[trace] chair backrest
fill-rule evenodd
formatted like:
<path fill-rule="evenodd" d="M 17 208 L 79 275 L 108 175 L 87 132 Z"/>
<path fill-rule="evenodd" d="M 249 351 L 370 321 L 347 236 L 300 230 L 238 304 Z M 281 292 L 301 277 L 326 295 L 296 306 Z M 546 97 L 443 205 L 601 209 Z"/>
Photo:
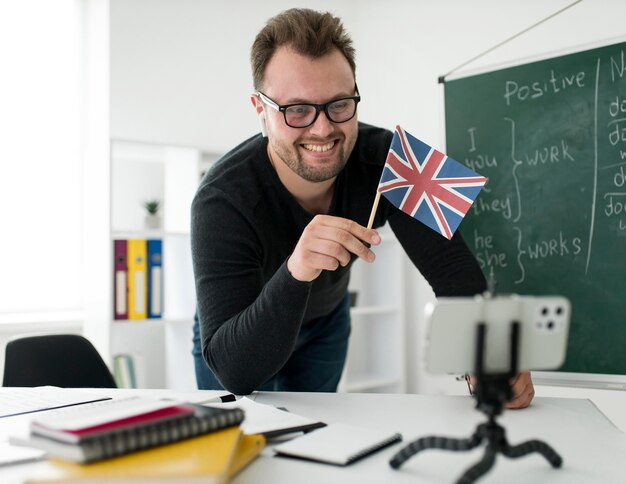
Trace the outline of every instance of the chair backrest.
<path fill-rule="evenodd" d="M 6 347 L 3 386 L 21 387 L 49 385 L 63 387 L 90 388 L 115 388 L 116 384 L 106 364 L 92 344 L 84 337 L 72 334 L 59 334 L 17 338 L 9 342 Z"/>

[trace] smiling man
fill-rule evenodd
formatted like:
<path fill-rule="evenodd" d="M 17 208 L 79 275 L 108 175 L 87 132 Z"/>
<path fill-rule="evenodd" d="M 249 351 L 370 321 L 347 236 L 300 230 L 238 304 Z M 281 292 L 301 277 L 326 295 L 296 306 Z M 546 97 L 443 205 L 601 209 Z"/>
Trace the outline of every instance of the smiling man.
<path fill-rule="evenodd" d="M 376 258 L 371 248 L 381 242 L 375 229 L 388 222 L 413 263 L 431 284 L 437 296 L 470 295 L 485 290 L 484 276 L 459 234 L 449 241 L 381 199 L 372 230 L 365 228 L 393 133 L 357 122 L 357 110 L 360 98 L 355 75 L 354 48 L 338 17 L 305 9 L 290 9 L 269 20 L 254 41 L 251 53 L 254 87 L 251 102 L 267 136 L 257 135 L 243 142 L 218 161 L 202 181 L 192 205 L 192 250 L 198 306 L 194 335 L 194 352 L 198 385 L 202 389 L 224 388 L 241 395 L 257 390 L 303 391 L 335 391 L 345 363 L 350 327 L 348 288 L 350 266 L 357 257 L 371 263 Z M 530 403 L 532 385 L 520 383 L 519 407 Z"/>

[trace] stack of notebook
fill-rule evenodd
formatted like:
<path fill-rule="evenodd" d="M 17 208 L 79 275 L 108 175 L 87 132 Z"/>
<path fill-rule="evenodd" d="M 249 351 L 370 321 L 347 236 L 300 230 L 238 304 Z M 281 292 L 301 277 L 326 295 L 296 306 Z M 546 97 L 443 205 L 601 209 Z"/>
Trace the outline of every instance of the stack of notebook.
<path fill-rule="evenodd" d="M 34 476 L 34 481 L 62 481 L 78 479 L 137 479 L 149 482 L 166 479 L 187 480 L 191 477 L 205 479 L 209 476 L 216 478 L 207 482 L 224 482 L 254 458 L 264 446 L 265 441 L 262 436 L 242 436 L 240 426 L 245 414 L 239 408 L 218 408 L 184 403 L 176 403 L 140 397 L 134 397 L 95 403 L 41 414 L 31 421 L 29 439 L 11 439 L 11 443 L 44 449 L 52 459 L 42 475 Z"/>
<path fill-rule="evenodd" d="M 69 482 L 104 483 L 131 482 L 135 484 L 177 483 L 220 484 L 225 483 L 259 455 L 265 444 L 265 438 L 260 435 L 242 435 L 237 427 L 229 427 L 212 433 L 171 444 L 137 452 L 89 464 L 79 464 L 52 459 L 40 467 L 28 480 L 28 484 L 65 484 Z"/>

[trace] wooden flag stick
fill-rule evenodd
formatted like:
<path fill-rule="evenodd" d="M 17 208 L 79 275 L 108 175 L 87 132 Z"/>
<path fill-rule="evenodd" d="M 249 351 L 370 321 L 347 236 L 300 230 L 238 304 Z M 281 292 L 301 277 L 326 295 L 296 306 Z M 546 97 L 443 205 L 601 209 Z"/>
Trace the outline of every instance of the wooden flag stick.
<path fill-rule="evenodd" d="M 375 200 L 374 200 L 368 223 L 367 228 L 371 230 L 373 223 L 374 219 L 380 199 L 381 193 L 377 191 L 376 194 Z"/>

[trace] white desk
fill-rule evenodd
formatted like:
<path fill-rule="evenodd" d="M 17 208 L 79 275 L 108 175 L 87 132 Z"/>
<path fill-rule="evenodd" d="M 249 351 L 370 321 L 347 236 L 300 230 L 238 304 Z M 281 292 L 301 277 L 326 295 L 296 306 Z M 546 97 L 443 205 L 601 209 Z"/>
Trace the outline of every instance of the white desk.
<path fill-rule="evenodd" d="M 271 456 L 271 447 L 265 450 L 261 458 L 234 480 L 235 484 L 267 482 L 278 483 L 402 483 L 452 483 L 471 465 L 480 459 L 484 450 L 482 446 L 469 452 L 455 452 L 436 450 L 424 451 L 410 459 L 398 470 L 391 469 L 388 464 L 389 458 L 405 444 L 421 436 L 436 435 L 464 438 L 472 434 L 477 424 L 485 420 L 484 415 L 474 409 L 474 401 L 469 397 L 408 395 L 259 393 L 256 401 L 285 407 L 291 411 L 328 422 L 339 422 L 398 430 L 404 435 L 404 441 L 345 468 L 341 468 Z M 514 445 L 530 439 L 539 438 L 551 445 L 564 459 L 563 468 L 554 470 L 538 453 L 514 460 L 499 455 L 491 472 L 478 482 L 485 483 L 626 483 L 626 436 L 611 423 L 590 401 L 581 399 L 537 398 L 529 409 L 518 411 L 507 411 L 498 421 L 506 428 L 509 444 Z"/>
<path fill-rule="evenodd" d="M 274 456 L 270 444 L 255 461 L 233 480 L 233 484 L 264 483 L 280 484 L 333 483 L 452 483 L 471 465 L 482 457 L 484 445 L 468 452 L 454 452 L 438 450 L 427 450 L 413 457 L 398 470 L 391 469 L 388 464 L 390 457 L 407 443 L 422 436 L 437 435 L 458 438 L 470 437 L 477 424 L 485 420 L 484 415 L 474 409 L 474 402 L 470 397 L 446 396 L 355 394 L 268 393 L 262 392 L 253 396 L 257 402 L 282 406 L 295 413 L 329 423 L 336 422 L 394 430 L 403 433 L 404 441 L 345 468 Z M 531 408 L 519 411 L 507 411 L 498 421 L 506 428 L 509 444 L 514 445 L 530 439 L 540 438 L 553 447 L 565 460 L 562 469 L 553 469 L 538 453 L 511 460 L 499 454 L 493 469 L 479 483 L 626 483 L 626 435 L 618 429 L 587 399 L 535 398 Z M 40 463 L 0 468 L 0 482 L 18 482 Z M 185 395 L 164 391 L 138 391 L 136 392 L 180 397 Z M 110 389 L 97 391 L 110 394 Z M 118 390 L 118 394 L 129 392 Z"/>

